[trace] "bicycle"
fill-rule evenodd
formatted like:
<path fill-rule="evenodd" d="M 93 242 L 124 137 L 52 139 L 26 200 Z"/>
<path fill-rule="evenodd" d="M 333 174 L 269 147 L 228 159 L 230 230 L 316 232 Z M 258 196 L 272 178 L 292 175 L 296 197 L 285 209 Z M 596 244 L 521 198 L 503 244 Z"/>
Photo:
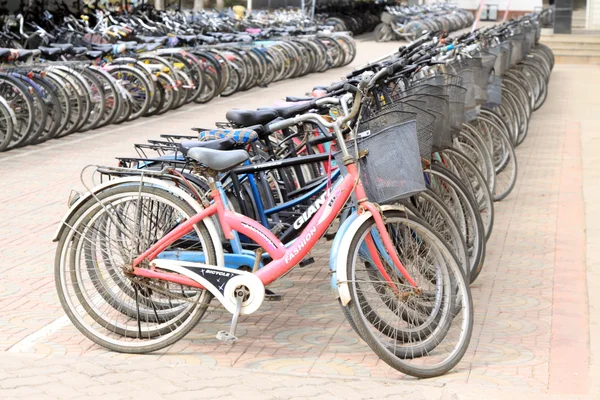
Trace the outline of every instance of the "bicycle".
<path fill-rule="evenodd" d="M 233 316 L 230 331 L 219 331 L 218 338 L 226 342 L 234 342 L 238 315 L 254 313 L 263 301 L 265 287 L 290 271 L 314 246 L 354 193 L 357 199 L 357 210 L 344 224 L 334 241 L 335 261 L 332 266 L 340 299 L 358 332 L 377 355 L 393 367 L 412 376 L 433 377 L 446 372 L 458 363 L 467 348 L 472 328 L 472 303 L 469 289 L 460 266 L 441 238 L 417 218 L 408 218 L 401 208 L 393 207 L 380 208 L 369 202 L 361 180 L 360 168 L 344 143 L 340 127 L 358 115 L 364 90 L 383 76 L 366 73 L 362 75 L 350 114 L 331 123 L 314 114 L 306 114 L 276 123 L 273 129 L 280 129 L 306 121 L 316 121 L 333 129 L 342 152 L 347 175 L 329 191 L 326 200 L 294 243 L 287 248 L 267 229 L 253 220 L 226 209 L 216 177 L 219 171 L 226 171 L 244 162 L 249 156 L 244 150 L 219 151 L 203 147 L 192 148 L 187 154 L 208 179 L 213 202 L 195 210 L 171 192 L 144 184 L 144 178 L 97 193 L 64 224 L 70 229 L 62 229 L 56 260 L 56 281 L 60 299 L 69 317 L 81 332 L 95 342 L 112 350 L 131 353 L 143 353 L 164 348 L 185 336 L 202 318 L 213 295 Z M 267 251 L 273 261 L 253 272 L 234 271 L 223 266 L 222 251 L 215 240 L 219 232 L 211 222 L 214 218 L 226 239 L 233 239 L 237 233 L 245 234 Z M 189 248 L 206 258 L 204 263 L 178 261 L 155 258 L 164 250 L 177 243 L 185 248 L 186 236 L 193 232 L 194 239 Z M 147 206 L 153 208 L 159 217 L 149 221 L 140 219 Z M 170 207 L 173 220 L 160 210 L 160 204 Z M 106 234 L 113 233 L 121 245 L 106 241 Z M 131 318 L 130 312 L 122 313 L 124 301 L 129 304 L 128 311 L 136 311 L 136 318 Z M 109 317 L 100 314 L 111 309 L 117 313 Z M 138 214 L 133 223 L 134 231 L 126 220 Z M 449 354 L 439 359 L 439 354 L 451 347 Z M 342 236 L 352 240 L 340 241 Z"/>

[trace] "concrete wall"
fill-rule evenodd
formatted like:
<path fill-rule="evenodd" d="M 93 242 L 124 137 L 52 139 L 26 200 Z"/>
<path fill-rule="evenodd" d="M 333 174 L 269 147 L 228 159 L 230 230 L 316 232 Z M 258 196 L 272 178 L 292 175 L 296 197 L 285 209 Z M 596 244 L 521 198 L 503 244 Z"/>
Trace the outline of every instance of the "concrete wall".
<path fill-rule="evenodd" d="M 537 7 L 541 7 L 543 3 L 542 0 L 511 0 L 510 5 L 510 11 L 525 11 L 529 12 L 533 11 Z M 454 0 L 452 2 L 462 8 L 470 10 L 474 10 L 478 9 L 480 2 L 479 0 Z M 484 4 L 494 5 L 498 6 L 499 11 L 504 12 L 510 0 L 486 0 Z"/>

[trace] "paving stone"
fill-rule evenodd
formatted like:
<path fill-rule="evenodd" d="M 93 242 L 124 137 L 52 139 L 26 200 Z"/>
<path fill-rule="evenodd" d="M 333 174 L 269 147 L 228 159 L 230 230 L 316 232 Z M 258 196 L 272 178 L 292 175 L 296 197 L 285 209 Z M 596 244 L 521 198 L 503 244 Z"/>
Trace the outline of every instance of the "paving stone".
<path fill-rule="evenodd" d="M 600 155 L 600 97 L 588 95 L 600 90 L 600 69 L 596 66 L 555 66 L 546 104 L 533 115 L 527 140 L 516 149 L 520 174 L 512 195 L 496 205 L 495 228 L 487 244 L 486 263 L 482 274 L 472 287 L 476 318 L 473 337 L 468 353 L 455 371 L 441 378 L 415 384 L 380 361 L 349 327 L 330 292 L 327 262 L 330 243 L 322 241 L 314 252 L 315 264 L 294 271 L 271 287 L 286 296 L 283 302 L 264 304 L 258 314 L 240 319 L 240 342 L 231 348 L 213 339 L 217 331 L 229 327 L 230 316 L 221 310 L 211 311 L 192 333 L 171 348 L 149 357 L 111 353 L 91 343 L 69 324 L 15 353 L 26 338 L 64 315 L 54 288 L 54 231 L 65 210 L 70 187 L 82 189 L 78 172 L 90 162 L 114 165 L 114 155 L 133 155 L 132 144 L 163 133 L 187 133 L 192 126 L 207 126 L 223 118 L 228 108 L 272 104 L 284 94 L 302 94 L 315 83 L 328 83 L 344 75 L 349 68 L 275 84 L 226 99 L 218 99 L 205 106 L 190 105 L 161 117 L 102 129 L 0 155 L 0 260 L 3 264 L 0 282 L 0 398 L 83 397 L 126 398 L 144 394 L 144 398 L 181 397 L 198 398 L 221 397 L 225 391 L 233 398 L 244 396 L 320 398 L 336 398 L 336 387 L 343 398 L 371 398 L 460 399 L 468 397 L 472 387 L 487 399 L 495 393 L 527 393 L 528 399 L 537 394 L 587 396 L 600 393 L 600 289 L 600 228 L 597 223 L 600 212 Z M 361 42 L 354 66 L 394 49 L 398 44 Z"/>

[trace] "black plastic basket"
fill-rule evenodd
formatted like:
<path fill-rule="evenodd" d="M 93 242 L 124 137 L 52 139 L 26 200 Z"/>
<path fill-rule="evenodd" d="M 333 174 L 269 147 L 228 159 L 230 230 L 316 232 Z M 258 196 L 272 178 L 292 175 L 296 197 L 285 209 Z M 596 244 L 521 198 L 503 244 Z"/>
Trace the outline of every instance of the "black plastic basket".
<path fill-rule="evenodd" d="M 358 132 L 363 134 L 355 140 L 348 140 L 346 144 L 351 155 L 362 154 L 358 161 L 361 180 L 370 201 L 383 204 L 390 203 L 406 198 L 425 190 L 425 185 L 419 151 L 419 144 L 417 134 L 417 123 L 416 119 L 406 120 L 411 114 L 390 107 L 372 116 L 370 120 L 360 124 Z M 340 168 L 342 175 L 346 174 L 341 152 L 336 152 L 334 156 L 337 164 Z M 362 130 L 365 124 L 368 124 L 368 131 Z"/>

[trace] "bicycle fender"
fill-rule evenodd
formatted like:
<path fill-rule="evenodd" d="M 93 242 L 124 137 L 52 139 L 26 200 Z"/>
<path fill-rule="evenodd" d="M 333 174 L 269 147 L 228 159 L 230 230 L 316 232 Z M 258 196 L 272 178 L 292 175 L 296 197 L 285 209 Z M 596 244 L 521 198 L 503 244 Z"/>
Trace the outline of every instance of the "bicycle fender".
<path fill-rule="evenodd" d="M 330 268 L 332 273 L 331 283 L 335 293 L 337 290 L 337 296 L 341 301 L 342 305 L 346 306 L 351 300 L 348 284 L 348 280 L 346 264 L 352 239 L 364 222 L 371 218 L 371 212 L 365 212 L 359 215 L 355 212 L 347 219 L 337 232 L 334 242 L 338 241 L 338 245 L 335 249 L 332 245 L 332 252 L 330 258 Z M 346 225 L 344 231 L 341 230 L 343 225 Z"/>
<path fill-rule="evenodd" d="M 61 236 L 68 227 L 66 223 L 82 206 L 86 202 L 93 198 L 92 194 L 96 194 L 103 190 L 121 185 L 131 184 L 140 182 L 140 177 L 127 177 L 119 178 L 105 182 L 93 188 L 92 191 L 84 194 L 71 206 L 66 214 L 61 220 L 53 238 L 53 242 L 57 242 Z M 196 212 L 200 212 L 203 208 L 199 202 L 185 191 L 179 188 L 172 182 L 154 178 L 144 177 L 144 184 L 160 188 L 170 192 L 181 198 L 191 206 Z M 217 258 L 217 264 L 220 268 L 225 266 L 221 237 L 217 228 L 211 218 L 205 218 L 204 222 L 207 229 L 213 242 Z"/>
<path fill-rule="evenodd" d="M 330 258 L 330 268 L 332 272 L 331 284 L 335 294 L 337 290 L 337 296 L 341 301 L 342 305 L 346 306 L 351 300 L 348 284 L 348 278 L 346 264 L 350 250 L 350 246 L 352 239 L 362 225 L 373 216 L 370 211 L 366 211 L 361 214 L 353 213 L 340 227 L 334 241 Z M 404 207 L 392 205 L 378 207 L 384 212 L 390 210 L 394 210 L 405 211 Z M 342 267 L 338 270 L 338 266 Z M 342 232 L 342 226 L 344 229 Z"/>
<path fill-rule="evenodd" d="M 329 266 L 331 273 L 330 283 L 332 291 L 335 299 L 340 297 L 337 280 L 337 255 L 342 244 L 344 236 L 345 236 L 348 229 L 354 221 L 358 216 L 357 212 L 353 212 L 339 227 L 334 238 L 330 251 L 330 255 Z"/>

